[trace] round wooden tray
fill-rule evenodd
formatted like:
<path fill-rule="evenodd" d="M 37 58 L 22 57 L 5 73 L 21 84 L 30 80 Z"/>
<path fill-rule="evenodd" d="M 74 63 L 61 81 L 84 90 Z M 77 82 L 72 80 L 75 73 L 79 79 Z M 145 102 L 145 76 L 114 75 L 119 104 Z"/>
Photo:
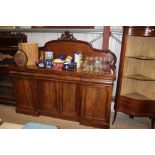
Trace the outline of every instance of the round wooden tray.
<path fill-rule="evenodd" d="M 25 52 L 21 50 L 20 50 L 18 51 L 17 51 L 14 57 L 15 62 L 17 66 L 25 66 L 27 64 L 28 60 L 27 56 Z"/>

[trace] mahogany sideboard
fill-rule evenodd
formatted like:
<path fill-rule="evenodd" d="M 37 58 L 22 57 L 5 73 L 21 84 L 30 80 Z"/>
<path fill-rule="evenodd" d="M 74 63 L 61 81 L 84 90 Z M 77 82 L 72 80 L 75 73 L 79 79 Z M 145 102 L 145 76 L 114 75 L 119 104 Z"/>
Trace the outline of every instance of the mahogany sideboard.
<path fill-rule="evenodd" d="M 95 127 L 100 128 L 110 128 L 110 121 L 111 105 L 113 84 L 115 79 L 115 69 L 116 57 L 113 53 L 108 50 L 104 51 L 102 50 L 94 49 L 89 43 L 84 41 L 76 40 L 72 34 L 68 32 L 66 32 L 57 40 L 50 41 L 45 44 L 45 46 L 39 48 L 39 51 L 52 50 L 54 51 L 54 56 L 55 58 L 63 52 L 65 55 L 69 55 L 73 56 L 75 51 L 82 51 L 83 56 L 89 55 L 90 56 L 106 56 L 107 54 L 111 56 L 113 60 L 110 66 L 110 73 L 98 72 L 89 73 L 81 70 L 71 71 L 57 71 L 50 69 L 43 68 L 39 68 L 36 66 L 27 66 L 23 67 L 11 66 L 10 71 L 10 76 L 12 77 L 14 89 L 16 100 L 16 111 L 20 113 L 28 114 L 37 116 L 40 115 L 44 115 L 70 120 L 77 121 L 81 124 Z"/>

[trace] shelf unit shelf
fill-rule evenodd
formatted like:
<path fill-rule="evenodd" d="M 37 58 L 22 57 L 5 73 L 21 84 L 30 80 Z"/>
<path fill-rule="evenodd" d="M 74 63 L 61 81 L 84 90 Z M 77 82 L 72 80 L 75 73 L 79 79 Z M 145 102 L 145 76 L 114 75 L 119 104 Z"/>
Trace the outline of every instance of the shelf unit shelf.
<path fill-rule="evenodd" d="M 1 75 L 0 78 L 0 103 L 8 104 L 13 105 L 17 104 L 16 103 L 14 94 L 12 81 L 10 77 L 7 75 Z M 6 64 L 6 68 L 7 70 L 7 66 Z M 7 72 L 6 74 L 8 74 Z M 4 68 L 5 70 L 5 67 Z"/>
<path fill-rule="evenodd" d="M 0 48 L 1 52 L 3 49 L 3 51 L 7 51 L 12 50 L 10 51 L 14 50 L 18 50 L 18 46 L 6 46 L 8 47 L 4 46 L 1 46 Z"/>
<path fill-rule="evenodd" d="M 2 86 L 13 87 L 13 85 L 10 77 L 8 76 L 4 76 L 4 75 L 0 77 L 0 85 Z"/>
<path fill-rule="evenodd" d="M 149 77 L 139 74 L 135 74 L 133 75 L 128 75 L 124 77 L 126 78 L 135 79 L 135 80 L 148 81 L 155 81 L 155 79 Z"/>
<path fill-rule="evenodd" d="M 12 93 L 6 93 L 0 92 L 0 98 L 7 99 L 15 100 L 14 99 L 14 94 Z"/>
<path fill-rule="evenodd" d="M 136 92 L 132 92 L 132 93 L 121 95 L 132 99 L 141 100 L 151 100 L 151 99 L 141 94 Z"/>
<path fill-rule="evenodd" d="M 130 58 L 142 60 L 155 60 L 155 58 L 154 57 L 142 56 L 127 56 L 125 57 Z"/>
<path fill-rule="evenodd" d="M 13 88 L 13 85 L 11 81 L 9 80 L 1 80 L 0 82 L 0 86 L 10 87 Z"/>

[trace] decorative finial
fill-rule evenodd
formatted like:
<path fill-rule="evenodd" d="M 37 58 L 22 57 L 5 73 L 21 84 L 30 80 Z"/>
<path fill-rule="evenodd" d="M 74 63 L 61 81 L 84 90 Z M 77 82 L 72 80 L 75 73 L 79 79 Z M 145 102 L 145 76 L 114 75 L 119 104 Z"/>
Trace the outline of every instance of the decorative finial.
<path fill-rule="evenodd" d="M 61 37 L 57 40 L 76 40 L 76 38 L 74 38 L 73 34 L 71 32 L 67 31 L 63 32 L 65 33 L 62 33 Z"/>

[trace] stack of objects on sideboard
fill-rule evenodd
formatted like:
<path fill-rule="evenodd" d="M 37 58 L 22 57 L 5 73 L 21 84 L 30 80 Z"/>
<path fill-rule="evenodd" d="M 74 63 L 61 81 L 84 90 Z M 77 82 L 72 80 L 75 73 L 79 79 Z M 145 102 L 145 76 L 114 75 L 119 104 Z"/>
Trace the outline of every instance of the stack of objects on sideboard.
<path fill-rule="evenodd" d="M 79 40 L 76 40 L 72 34 L 68 32 L 62 33 L 62 37 L 57 40 L 53 40 L 46 43 L 45 46 L 39 48 L 39 57 L 38 64 L 41 61 L 45 62 L 43 66 L 35 65 L 28 65 L 20 67 L 16 66 L 11 66 L 10 71 L 10 76 L 12 77 L 16 102 L 16 111 L 20 113 L 28 114 L 37 116 L 40 115 L 46 115 L 59 118 L 77 121 L 81 124 L 86 125 L 102 128 L 110 128 L 110 117 L 111 109 L 112 93 L 113 85 L 115 78 L 115 68 L 116 58 L 115 54 L 108 50 L 101 50 L 95 49 L 87 42 Z M 74 59 L 75 54 L 82 54 L 83 63 L 77 68 L 76 63 Z M 50 53 L 50 60 L 44 59 L 45 53 L 47 51 L 52 51 L 53 53 L 52 57 L 53 61 L 52 62 Z M 69 68 L 64 66 L 69 62 Z M 77 56 L 76 61 L 80 60 Z"/>
<path fill-rule="evenodd" d="M 1 103 L 15 105 L 16 102 L 15 99 L 14 95 L 12 82 L 9 76 L 9 71 L 10 65 L 14 64 L 14 58 L 13 58 L 18 49 L 18 43 L 22 42 L 26 42 L 27 41 L 27 37 L 23 34 L 19 33 L 3 32 L 0 32 L 0 101 Z"/>

